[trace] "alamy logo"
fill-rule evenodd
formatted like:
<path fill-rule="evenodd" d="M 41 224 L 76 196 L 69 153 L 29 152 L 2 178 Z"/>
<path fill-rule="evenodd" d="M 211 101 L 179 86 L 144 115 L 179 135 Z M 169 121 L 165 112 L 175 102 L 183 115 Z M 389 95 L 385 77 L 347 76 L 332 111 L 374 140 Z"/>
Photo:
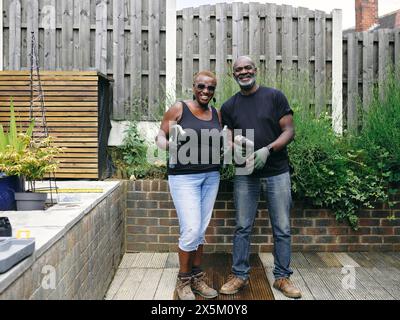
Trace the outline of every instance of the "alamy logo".
<path fill-rule="evenodd" d="M 350 265 L 347 265 L 343 267 L 341 271 L 341 274 L 345 275 L 342 279 L 342 288 L 346 290 L 355 290 L 356 288 L 356 271 L 355 267 Z"/>
<path fill-rule="evenodd" d="M 56 288 L 56 268 L 50 265 L 47 265 L 43 267 L 41 273 L 45 275 L 44 276 L 42 280 L 41 285 L 44 290 L 55 290 Z"/>

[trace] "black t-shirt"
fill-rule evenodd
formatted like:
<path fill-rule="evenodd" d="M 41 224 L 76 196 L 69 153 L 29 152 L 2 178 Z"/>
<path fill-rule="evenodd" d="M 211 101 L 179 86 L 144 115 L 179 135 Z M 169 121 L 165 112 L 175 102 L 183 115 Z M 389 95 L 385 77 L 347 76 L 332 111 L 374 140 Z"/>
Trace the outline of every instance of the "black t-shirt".
<path fill-rule="evenodd" d="M 240 129 L 243 130 L 241 134 L 246 137 L 246 129 L 254 129 L 254 138 L 255 150 L 265 147 L 275 141 L 282 133 L 279 123 L 282 117 L 293 113 L 285 96 L 282 92 L 276 89 L 264 87 L 260 87 L 256 92 L 248 96 L 243 95 L 239 92 L 223 104 L 221 111 L 223 126 L 227 125 L 230 130 Z M 254 171 L 253 176 L 266 177 L 279 175 L 288 172 L 289 168 L 287 148 L 286 147 L 282 150 L 271 154 L 265 166 L 262 170 Z"/>

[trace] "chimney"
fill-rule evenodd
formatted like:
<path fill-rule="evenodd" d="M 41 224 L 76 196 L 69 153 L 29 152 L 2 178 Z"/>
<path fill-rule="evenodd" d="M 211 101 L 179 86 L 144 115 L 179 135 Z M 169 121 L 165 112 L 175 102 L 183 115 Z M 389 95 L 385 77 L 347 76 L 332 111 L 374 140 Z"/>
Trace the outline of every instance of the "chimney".
<path fill-rule="evenodd" d="M 378 0 L 355 0 L 356 22 L 356 32 L 368 31 L 371 27 L 378 25 L 379 20 L 378 19 Z"/>
<path fill-rule="evenodd" d="M 400 10 L 399 10 L 396 15 L 395 24 L 394 28 L 400 28 Z"/>

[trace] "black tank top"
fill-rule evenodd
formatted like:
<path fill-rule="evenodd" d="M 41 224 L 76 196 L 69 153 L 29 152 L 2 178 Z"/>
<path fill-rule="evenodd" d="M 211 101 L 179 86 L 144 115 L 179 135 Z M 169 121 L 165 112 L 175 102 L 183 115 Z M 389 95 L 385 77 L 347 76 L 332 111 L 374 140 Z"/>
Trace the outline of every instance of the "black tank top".
<path fill-rule="evenodd" d="M 212 112 L 212 119 L 208 121 L 197 118 L 191 111 L 185 102 L 182 101 L 183 107 L 182 118 L 177 122 L 183 129 L 191 133 L 181 144 L 178 148 L 178 154 L 180 154 L 181 147 L 187 149 L 185 154 L 188 158 L 183 165 L 178 157 L 177 163 L 171 167 L 168 162 L 168 175 L 182 175 L 218 171 L 220 167 L 219 157 L 221 145 L 221 127 L 217 111 L 214 107 L 211 106 Z M 190 149 L 187 144 L 190 140 L 192 134 L 196 134 L 198 139 L 197 143 L 198 153 L 197 161 L 186 163 L 190 157 Z M 218 161 L 217 163 L 216 155 L 218 155 Z M 190 145 L 193 145 L 193 141 L 196 142 L 194 139 Z M 204 157 L 208 154 L 208 157 Z"/>

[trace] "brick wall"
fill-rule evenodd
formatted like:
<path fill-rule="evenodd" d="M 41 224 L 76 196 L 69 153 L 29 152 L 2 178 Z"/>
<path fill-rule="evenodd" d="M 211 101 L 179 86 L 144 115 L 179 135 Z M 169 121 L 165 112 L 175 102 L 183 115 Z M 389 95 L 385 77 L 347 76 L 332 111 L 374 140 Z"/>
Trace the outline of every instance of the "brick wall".
<path fill-rule="evenodd" d="M 355 0 L 356 23 L 356 32 L 360 32 L 365 31 L 369 29 L 374 25 L 378 24 L 378 0 Z"/>
<path fill-rule="evenodd" d="M 374 210 L 367 209 L 359 211 L 360 223 L 359 231 L 354 231 L 345 223 L 340 224 L 336 221 L 333 213 L 327 210 L 307 208 L 300 203 L 296 203 L 291 213 L 291 218 L 293 247 L 294 251 L 396 251 L 400 250 L 400 206 L 398 205 L 392 210 L 381 204 L 376 204 Z M 145 251 L 166 252 L 176 252 L 179 234 L 178 221 L 172 200 L 168 192 L 167 181 L 137 181 L 129 183 L 127 200 L 126 229 L 126 246 L 127 252 L 141 252 Z M 230 252 L 235 223 L 235 213 L 233 203 L 232 184 L 222 182 L 211 222 L 207 232 L 205 251 L 210 252 Z M 260 201 L 259 211 L 255 223 L 252 239 L 252 252 L 270 252 L 272 248 L 272 232 L 265 201 Z M 386 219 L 391 213 L 397 218 L 393 220 Z M 396 200 L 400 200 L 398 195 Z"/>
<path fill-rule="evenodd" d="M 95 207 L 76 224 L 59 240 L 34 261 L 33 265 L 0 294 L 0 300 L 23 299 L 43 300 L 48 299 L 62 300 L 79 299 L 103 299 L 114 276 L 124 253 L 124 213 L 126 209 L 126 191 L 127 185 L 124 181 L 121 185 Z M 55 276 L 56 284 L 55 289 L 47 289 L 42 286 L 47 272 L 44 266 L 51 266 L 55 268 Z"/>

